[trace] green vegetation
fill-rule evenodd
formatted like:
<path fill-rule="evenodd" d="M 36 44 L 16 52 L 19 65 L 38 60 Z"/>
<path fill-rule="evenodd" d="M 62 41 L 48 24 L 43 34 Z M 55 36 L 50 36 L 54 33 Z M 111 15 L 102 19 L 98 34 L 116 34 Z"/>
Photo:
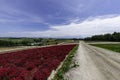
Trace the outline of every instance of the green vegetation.
<path fill-rule="evenodd" d="M 118 41 L 119 43 L 120 39 L 120 32 L 115 32 L 112 34 L 107 34 L 101 35 L 97 35 L 90 37 L 85 38 L 84 40 L 87 41 Z"/>
<path fill-rule="evenodd" d="M 69 54 L 65 60 L 64 60 L 63 64 L 56 74 L 55 75 L 54 79 L 51 80 L 64 80 L 64 74 L 68 71 L 70 70 L 68 69 L 72 69 L 71 68 L 79 66 L 77 63 L 73 62 L 73 57 L 74 57 L 75 54 L 77 49 L 78 49 L 78 44 Z M 70 65 L 73 63 L 74 63 L 72 66 Z"/>
<path fill-rule="evenodd" d="M 33 39 L 23 38 L 0 38 L 0 47 L 7 47 L 20 46 L 27 46 L 31 45 L 32 41 L 33 42 L 35 41 Z"/>
<path fill-rule="evenodd" d="M 108 49 L 113 51 L 120 52 L 120 44 L 91 44 L 91 45 L 103 48 Z"/>
<path fill-rule="evenodd" d="M 75 39 L 62 39 L 48 38 L 0 38 L 0 47 L 7 47 L 20 46 L 38 46 L 51 45 L 62 43 L 72 43 L 73 42 L 74 43 L 79 41 Z"/>

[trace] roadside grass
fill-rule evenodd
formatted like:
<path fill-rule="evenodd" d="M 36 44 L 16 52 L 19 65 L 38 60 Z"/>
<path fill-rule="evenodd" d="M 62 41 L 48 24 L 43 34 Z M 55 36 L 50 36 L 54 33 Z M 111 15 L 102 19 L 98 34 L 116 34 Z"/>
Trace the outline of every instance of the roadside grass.
<path fill-rule="evenodd" d="M 70 70 L 72 68 L 79 66 L 76 62 L 73 61 L 73 57 L 74 57 L 78 48 L 78 44 L 76 47 L 74 47 L 72 51 L 70 51 L 69 55 L 67 57 L 64 61 L 61 67 L 55 75 L 53 79 L 51 80 L 66 80 L 64 78 L 64 74 Z M 72 67 L 71 65 L 72 63 Z"/>
<path fill-rule="evenodd" d="M 120 52 L 120 44 L 89 44 L 97 47 L 99 47 L 111 50 L 116 52 Z"/>

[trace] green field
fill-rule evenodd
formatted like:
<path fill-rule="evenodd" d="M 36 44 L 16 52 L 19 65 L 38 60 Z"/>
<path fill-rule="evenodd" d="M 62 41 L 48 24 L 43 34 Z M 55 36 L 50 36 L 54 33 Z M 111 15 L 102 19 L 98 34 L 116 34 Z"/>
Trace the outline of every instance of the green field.
<path fill-rule="evenodd" d="M 120 52 L 120 44 L 91 44 L 91 45 L 103 48 L 111 50 L 116 52 Z"/>

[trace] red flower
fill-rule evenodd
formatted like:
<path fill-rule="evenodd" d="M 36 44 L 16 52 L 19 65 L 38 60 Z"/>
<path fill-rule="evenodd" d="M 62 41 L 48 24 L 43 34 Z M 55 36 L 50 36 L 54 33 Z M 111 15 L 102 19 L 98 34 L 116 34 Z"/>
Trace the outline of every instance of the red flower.
<path fill-rule="evenodd" d="M 6 75 L 7 75 L 8 69 L 9 68 L 0 68 L 0 77 L 2 77 Z"/>
<path fill-rule="evenodd" d="M 3 80 L 3 78 L 8 78 L 8 80 L 46 80 L 49 76 L 53 69 L 54 71 L 60 64 L 64 59 L 66 56 L 75 45 L 58 45 L 60 46 L 55 46 L 39 48 L 26 50 L 13 52 L 4 54 L 0 54 L 0 66 L 3 66 L 0 69 L 0 80 Z"/>

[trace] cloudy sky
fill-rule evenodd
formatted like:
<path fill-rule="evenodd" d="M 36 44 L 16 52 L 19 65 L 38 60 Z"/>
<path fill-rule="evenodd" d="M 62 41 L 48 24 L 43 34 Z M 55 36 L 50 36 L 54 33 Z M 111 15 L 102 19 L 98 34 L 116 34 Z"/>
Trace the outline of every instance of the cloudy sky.
<path fill-rule="evenodd" d="M 120 32 L 120 0 L 0 0 L 0 37 L 60 37 L 58 38 L 65 37 L 63 38 L 68 37 L 85 37 L 97 34 L 111 33 L 117 31 L 115 32 Z"/>

